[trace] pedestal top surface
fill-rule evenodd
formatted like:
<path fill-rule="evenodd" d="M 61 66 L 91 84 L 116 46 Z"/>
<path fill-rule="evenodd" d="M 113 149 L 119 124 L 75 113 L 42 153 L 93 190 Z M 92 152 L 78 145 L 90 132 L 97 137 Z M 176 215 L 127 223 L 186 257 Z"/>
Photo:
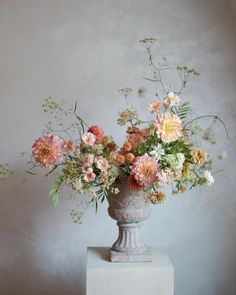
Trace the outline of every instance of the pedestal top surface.
<path fill-rule="evenodd" d="M 150 248 L 152 256 L 152 262 L 110 262 L 109 259 L 109 252 L 110 248 L 106 247 L 87 247 L 87 268 L 90 269 L 135 269 L 139 268 L 144 269 L 151 269 L 153 268 L 158 269 L 169 268 L 173 269 L 173 266 L 169 258 L 167 253 L 163 247 L 154 247 Z"/>

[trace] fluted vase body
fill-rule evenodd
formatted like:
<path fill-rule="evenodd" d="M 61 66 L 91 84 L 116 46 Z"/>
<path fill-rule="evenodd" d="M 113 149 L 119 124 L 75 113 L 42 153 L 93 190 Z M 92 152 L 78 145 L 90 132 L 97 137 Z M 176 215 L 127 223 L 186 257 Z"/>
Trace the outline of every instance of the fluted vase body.
<path fill-rule="evenodd" d="M 144 196 L 143 192 L 134 192 L 129 189 L 127 185 L 119 185 L 119 194 L 110 197 L 108 211 L 111 218 L 116 219 L 119 230 L 118 238 L 117 239 L 110 250 L 110 261 L 115 262 L 140 261 L 151 261 L 151 254 L 149 249 L 142 240 L 140 232 L 140 223 L 149 217 L 151 212 L 150 201 L 146 198 Z"/>

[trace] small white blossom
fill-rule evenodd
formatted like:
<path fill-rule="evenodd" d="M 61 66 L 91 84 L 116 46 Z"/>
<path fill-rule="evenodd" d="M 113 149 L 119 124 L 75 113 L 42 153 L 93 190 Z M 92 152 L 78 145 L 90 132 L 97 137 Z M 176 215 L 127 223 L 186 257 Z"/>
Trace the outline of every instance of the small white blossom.
<path fill-rule="evenodd" d="M 214 183 L 214 179 L 213 176 L 212 176 L 210 171 L 206 170 L 204 173 L 204 177 L 206 180 L 206 184 L 210 186 Z"/>
<path fill-rule="evenodd" d="M 219 156 L 220 159 L 223 160 L 227 159 L 228 157 L 227 151 L 225 150 L 223 150 Z"/>
<path fill-rule="evenodd" d="M 158 144 L 158 145 L 153 148 L 153 149 L 149 154 L 154 157 L 155 157 L 155 158 L 158 162 L 165 153 L 164 149 L 163 149 L 161 144 Z"/>
<path fill-rule="evenodd" d="M 185 157 L 183 153 L 178 153 L 175 155 L 170 154 L 166 156 L 166 162 L 171 166 L 169 167 L 175 171 L 180 170 L 184 167 L 183 166 L 185 159 Z"/>
<path fill-rule="evenodd" d="M 180 97 L 173 92 L 169 92 L 164 101 L 164 104 L 168 107 L 170 107 L 180 104 Z"/>

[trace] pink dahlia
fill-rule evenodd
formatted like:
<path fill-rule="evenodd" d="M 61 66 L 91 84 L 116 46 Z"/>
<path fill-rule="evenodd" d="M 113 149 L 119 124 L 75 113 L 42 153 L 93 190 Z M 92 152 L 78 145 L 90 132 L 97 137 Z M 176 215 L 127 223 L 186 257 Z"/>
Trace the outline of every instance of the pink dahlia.
<path fill-rule="evenodd" d="M 157 129 L 157 134 L 160 139 L 164 142 L 168 143 L 176 140 L 183 136 L 182 129 L 183 131 L 183 127 L 181 119 L 176 115 L 169 113 L 163 113 L 158 115 L 156 121 L 155 126 Z"/>
<path fill-rule="evenodd" d="M 35 140 L 32 147 L 32 154 L 36 162 L 37 162 L 42 166 L 47 168 L 51 168 L 56 165 L 55 164 L 61 160 L 63 151 L 63 142 L 59 137 L 51 135 L 47 135 L 49 136 L 42 136 Z"/>
<path fill-rule="evenodd" d="M 104 137 L 104 132 L 102 128 L 100 126 L 96 125 L 92 126 L 88 129 L 88 132 L 90 132 L 94 134 L 96 138 L 96 139 L 95 143 L 98 144 L 100 144 L 102 141 L 103 135 Z"/>
<path fill-rule="evenodd" d="M 135 176 L 134 177 L 138 184 L 142 186 L 148 186 L 150 185 L 157 180 L 157 173 L 159 169 L 159 166 L 155 158 L 147 155 L 143 155 L 145 156 L 137 157 L 135 160 L 132 165 L 132 169 L 131 174 Z"/>

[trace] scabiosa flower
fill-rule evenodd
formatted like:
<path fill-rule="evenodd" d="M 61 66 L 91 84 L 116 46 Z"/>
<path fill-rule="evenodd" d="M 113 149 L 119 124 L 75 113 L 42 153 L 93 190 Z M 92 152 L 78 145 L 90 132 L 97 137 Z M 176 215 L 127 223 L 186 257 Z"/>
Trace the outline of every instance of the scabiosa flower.
<path fill-rule="evenodd" d="M 64 152 L 70 153 L 74 151 L 75 149 L 75 144 L 74 140 L 67 140 L 69 141 L 65 141 L 64 144 L 63 149 L 66 151 Z"/>
<path fill-rule="evenodd" d="M 206 151 L 202 148 L 198 148 L 200 149 L 196 149 L 193 154 L 192 157 L 194 165 L 195 164 L 201 165 L 205 163 L 207 160 L 207 155 Z"/>
<path fill-rule="evenodd" d="M 135 178 L 134 175 L 130 174 L 132 175 L 129 175 L 127 182 L 128 183 L 128 187 L 132 190 L 137 192 L 143 189 L 144 187 L 144 186 L 139 184 Z"/>
<path fill-rule="evenodd" d="M 151 113 L 157 113 L 161 110 L 162 106 L 162 103 L 159 101 L 155 101 L 153 102 L 149 105 L 149 109 Z"/>
<path fill-rule="evenodd" d="M 88 132 L 89 132 L 93 133 L 96 137 L 96 141 L 95 142 L 96 144 L 100 144 L 102 141 L 103 135 L 104 137 L 104 132 L 102 128 L 103 127 L 101 127 L 97 125 L 95 125 L 91 126 L 88 130 Z"/>
<path fill-rule="evenodd" d="M 55 164 L 61 160 L 63 151 L 63 142 L 59 137 L 51 135 L 46 135 L 48 136 L 42 136 L 35 140 L 32 147 L 32 154 L 36 162 L 40 164 L 42 166 L 47 168 L 51 168 L 56 165 Z"/>
<path fill-rule="evenodd" d="M 108 161 L 103 157 L 101 156 L 99 156 L 95 158 L 95 164 L 98 169 L 102 172 L 107 172 L 107 171 L 110 166 Z"/>
<path fill-rule="evenodd" d="M 176 115 L 169 113 L 163 113 L 158 115 L 156 121 L 155 126 L 157 129 L 156 134 L 157 132 L 158 138 L 159 138 L 164 142 L 168 143 L 176 140 L 183 136 L 182 129 L 183 131 L 183 126 L 180 118 Z"/>
<path fill-rule="evenodd" d="M 91 182 L 95 180 L 96 176 L 96 174 L 94 173 L 92 168 L 90 167 L 85 170 L 83 170 L 83 177 L 86 183 L 87 182 Z"/>
<path fill-rule="evenodd" d="M 157 204 L 163 203 L 165 201 L 166 197 L 165 193 L 160 191 L 159 192 L 158 191 L 151 193 L 151 194 L 149 198 L 149 200 L 150 200 L 152 204 L 156 205 Z"/>
<path fill-rule="evenodd" d="M 148 156 L 146 153 L 146 155 L 139 157 L 136 158 L 132 165 L 132 171 L 131 173 L 139 184 L 143 186 L 148 186 L 150 185 L 157 180 L 157 173 L 159 169 L 159 165 L 154 157 Z"/>
<path fill-rule="evenodd" d="M 96 136 L 92 133 L 90 132 L 85 132 L 82 136 L 82 144 L 86 146 L 92 146 L 94 145 L 96 140 Z"/>
<path fill-rule="evenodd" d="M 180 102 L 180 97 L 174 94 L 176 93 L 173 92 L 169 92 L 165 99 L 164 100 L 164 104 L 166 107 L 178 105 Z"/>

